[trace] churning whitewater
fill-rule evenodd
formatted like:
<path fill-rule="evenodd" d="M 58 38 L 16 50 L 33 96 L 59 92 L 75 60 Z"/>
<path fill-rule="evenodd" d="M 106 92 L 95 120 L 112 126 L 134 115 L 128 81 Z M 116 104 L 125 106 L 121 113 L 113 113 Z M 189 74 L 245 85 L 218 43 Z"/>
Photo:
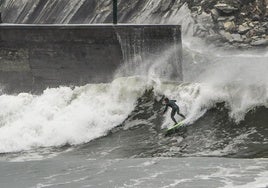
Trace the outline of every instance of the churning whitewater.
<path fill-rule="evenodd" d="M 91 84 L 81 87 L 77 87 L 73 89 L 68 87 L 62 87 L 54 89 L 46 89 L 41 96 L 37 96 L 26 93 L 22 93 L 16 96 L 6 95 L 1 95 L 0 100 L 1 109 L 0 148 L 1 153 L 21 151 L 38 147 L 61 146 L 67 144 L 79 144 L 88 142 L 93 139 L 97 138 L 106 134 L 109 130 L 123 122 L 133 109 L 137 98 L 142 95 L 147 86 L 144 82 L 136 78 L 121 78 L 114 81 L 110 84 Z"/>
<path fill-rule="evenodd" d="M 235 144 L 240 144 L 244 141 L 245 145 L 253 143 L 248 142 L 250 136 L 254 134 L 262 135 L 263 139 L 260 140 L 260 144 L 267 144 L 267 137 L 265 137 L 265 124 L 258 126 L 263 126 L 263 130 L 254 125 L 245 131 L 241 127 L 240 134 L 236 135 L 233 142 L 237 139 L 237 143 L 232 143 L 226 145 L 223 140 L 211 140 L 216 129 L 224 129 L 225 124 L 232 124 L 230 126 L 238 126 L 245 118 L 248 113 L 258 107 L 262 107 L 267 111 L 268 104 L 267 85 L 264 83 L 255 84 L 247 81 L 254 79 L 245 80 L 247 84 L 242 85 L 235 82 L 226 82 L 226 80 L 216 83 L 190 83 L 162 82 L 158 79 L 156 80 L 138 76 L 132 77 L 123 77 L 115 79 L 112 83 L 104 84 L 90 84 L 80 87 L 71 88 L 69 87 L 63 87 L 45 90 L 40 96 L 26 93 L 22 93 L 17 95 L 0 95 L 0 102 L 1 107 L 0 114 L 1 119 L 0 138 L 0 153 L 16 152 L 44 147 L 59 147 L 67 145 L 80 145 L 106 135 L 114 128 L 120 125 L 128 129 L 134 125 L 138 127 L 140 122 L 147 122 L 148 126 L 157 127 L 157 124 L 150 123 L 149 121 L 160 117 L 160 113 L 163 108 L 159 100 L 164 95 L 177 100 L 183 114 L 187 116 L 185 121 L 190 131 L 192 127 L 197 129 L 201 128 L 205 129 L 210 125 L 210 138 L 207 139 L 206 147 L 201 152 L 202 145 L 198 148 L 194 148 L 191 155 L 222 155 L 237 152 L 233 150 Z M 220 103 L 225 103 L 221 106 L 228 111 L 228 118 L 224 116 L 222 111 L 217 111 L 218 115 L 223 116 L 223 122 L 218 122 L 221 127 L 215 128 L 212 120 L 216 117 L 211 117 L 208 113 L 211 109 L 216 108 Z M 168 114 L 158 123 L 161 128 L 169 127 L 172 123 Z M 157 113 L 145 118 L 143 116 L 147 110 L 154 110 L 152 107 L 156 103 L 160 103 L 156 110 Z M 209 142 L 224 145 L 222 148 L 209 146 Z M 206 122 L 206 128 L 202 122 L 198 123 L 201 118 L 212 118 Z M 146 110 L 137 112 L 134 109 L 140 106 L 146 106 Z M 201 131 L 193 133 L 201 137 L 205 136 Z M 129 117 L 136 115 L 136 119 L 129 119 Z M 230 138 L 232 133 L 232 129 L 228 130 Z M 145 93 L 152 92 L 152 95 L 148 96 Z M 147 100 L 138 100 L 147 96 Z M 243 78 L 243 73 L 239 67 L 241 75 Z M 265 119 L 259 119 L 264 123 Z M 199 139 L 198 143 L 203 139 Z"/>

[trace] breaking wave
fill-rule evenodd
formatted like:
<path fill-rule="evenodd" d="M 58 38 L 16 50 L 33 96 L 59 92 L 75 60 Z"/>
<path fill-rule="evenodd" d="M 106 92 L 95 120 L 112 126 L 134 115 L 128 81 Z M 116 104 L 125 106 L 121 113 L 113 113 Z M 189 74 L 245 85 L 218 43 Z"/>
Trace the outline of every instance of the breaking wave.
<path fill-rule="evenodd" d="M 24 93 L 15 96 L 7 95 L 0 96 L 0 103 L 1 107 L 0 114 L 0 153 L 16 152 L 43 147 L 58 147 L 66 145 L 80 145 L 106 135 L 118 127 L 124 127 L 117 132 L 134 128 L 138 129 L 143 127 L 155 129 L 153 136 L 148 130 L 148 138 L 154 137 L 152 144 L 156 144 L 156 138 L 164 143 L 156 145 L 150 151 L 150 156 L 205 155 L 221 156 L 228 155 L 249 156 L 264 152 L 268 134 L 266 125 L 267 121 L 268 101 L 267 88 L 263 85 L 251 85 L 243 86 L 235 83 L 222 86 L 205 83 L 186 83 L 160 82 L 137 76 L 135 77 L 124 77 L 115 79 L 111 84 L 91 84 L 81 87 L 70 88 L 66 87 L 45 90 L 42 95 L 38 96 Z M 160 99 L 164 95 L 177 100 L 183 114 L 187 116 L 185 129 L 169 137 L 164 137 L 162 128 L 172 125 L 168 113 L 163 117 L 159 114 L 164 109 Z M 132 138 L 136 134 L 130 131 L 128 136 Z M 267 154 L 260 154 L 261 158 Z M 165 150 L 159 150 L 162 146 Z M 174 138 L 176 138 L 174 146 Z"/>

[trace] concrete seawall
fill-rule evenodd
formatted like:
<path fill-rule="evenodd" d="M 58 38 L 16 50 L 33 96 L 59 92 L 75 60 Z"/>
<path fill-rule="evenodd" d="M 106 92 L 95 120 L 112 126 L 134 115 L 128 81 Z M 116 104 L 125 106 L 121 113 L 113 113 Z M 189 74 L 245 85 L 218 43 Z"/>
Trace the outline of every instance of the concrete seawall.
<path fill-rule="evenodd" d="M 137 55 L 137 48 L 139 48 L 139 57 L 143 60 L 154 53 L 158 53 L 170 46 L 176 46 L 178 52 L 173 59 L 175 61 L 177 78 L 182 80 L 181 63 L 181 39 L 180 26 L 176 25 L 120 25 L 116 26 L 112 25 L 0 25 L 0 83 L 4 87 L 4 91 L 9 93 L 16 92 L 39 92 L 48 87 L 56 87 L 62 85 L 83 85 L 89 83 L 93 83 L 108 82 L 112 80 L 115 72 L 123 63 L 131 61 L 130 59 Z M 129 45 L 122 46 L 122 40 Z"/>

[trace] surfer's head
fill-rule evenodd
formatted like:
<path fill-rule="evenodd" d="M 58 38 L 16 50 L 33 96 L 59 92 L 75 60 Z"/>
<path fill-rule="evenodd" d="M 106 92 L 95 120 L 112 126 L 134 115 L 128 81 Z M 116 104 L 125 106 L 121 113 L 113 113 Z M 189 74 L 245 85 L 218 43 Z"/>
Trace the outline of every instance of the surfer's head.
<path fill-rule="evenodd" d="M 169 99 L 167 98 L 166 99 L 165 97 L 164 102 L 166 105 L 169 101 Z"/>

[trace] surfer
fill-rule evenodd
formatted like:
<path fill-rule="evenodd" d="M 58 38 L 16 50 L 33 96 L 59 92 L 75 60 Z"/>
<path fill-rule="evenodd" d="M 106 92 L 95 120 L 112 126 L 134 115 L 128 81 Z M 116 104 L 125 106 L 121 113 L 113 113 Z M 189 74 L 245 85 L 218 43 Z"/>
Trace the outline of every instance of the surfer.
<path fill-rule="evenodd" d="M 176 100 L 170 100 L 167 98 L 165 98 L 164 100 L 164 104 L 166 105 L 164 112 L 162 113 L 165 114 L 168 109 L 168 107 L 171 107 L 172 109 L 171 114 L 171 118 L 175 123 L 176 125 L 177 123 L 177 122 L 175 118 L 174 117 L 176 113 L 185 119 L 185 116 L 179 112 L 179 107 L 176 103 Z"/>

